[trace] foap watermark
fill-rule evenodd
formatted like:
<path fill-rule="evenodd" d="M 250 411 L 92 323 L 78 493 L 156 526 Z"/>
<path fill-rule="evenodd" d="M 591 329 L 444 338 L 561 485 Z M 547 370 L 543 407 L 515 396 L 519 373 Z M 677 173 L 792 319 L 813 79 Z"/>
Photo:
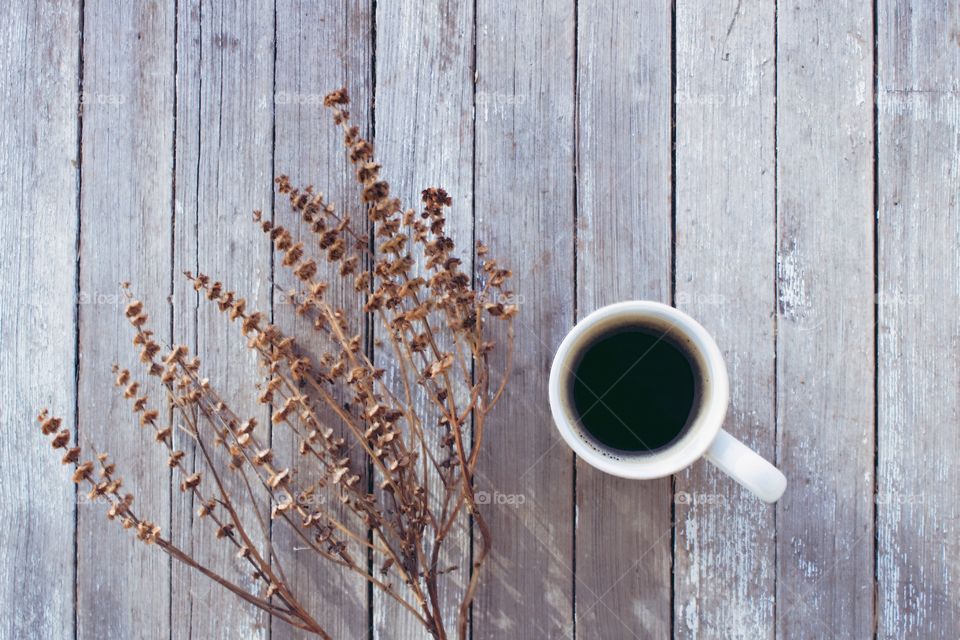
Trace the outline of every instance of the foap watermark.
<path fill-rule="evenodd" d="M 718 306 L 726 304 L 727 298 L 723 294 L 717 293 L 693 292 L 687 292 L 678 292 L 675 297 L 675 305 L 682 305 L 713 306 Z"/>
<path fill-rule="evenodd" d="M 127 98 L 126 94 L 101 93 L 82 91 L 79 96 L 80 104 L 85 107 L 96 106 L 101 106 L 118 107 L 126 103 Z"/>
<path fill-rule="evenodd" d="M 882 308 L 890 308 L 919 306 L 923 305 L 925 301 L 922 294 L 907 293 L 899 292 L 879 292 L 877 296 L 877 305 Z"/>
<path fill-rule="evenodd" d="M 125 306 L 130 300 L 121 292 L 104 292 L 94 291 L 90 292 L 86 291 L 81 291 L 77 296 L 76 303 L 80 305 L 115 306 Z"/>
<path fill-rule="evenodd" d="M 920 505 L 925 504 L 926 500 L 924 494 L 908 494 L 893 492 L 882 492 L 874 495 L 874 500 L 877 505 Z"/>
<path fill-rule="evenodd" d="M 275 291 L 276 302 L 282 305 L 289 304 L 298 306 L 304 304 L 310 299 L 310 295 L 308 292 L 292 290 L 285 291 Z"/>
<path fill-rule="evenodd" d="M 494 92 L 480 91 L 476 93 L 476 104 L 479 106 L 491 106 L 496 107 L 520 105 L 526 103 L 526 96 L 522 94 Z"/>
<path fill-rule="evenodd" d="M 749 94 L 744 92 L 737 92 L 728 94 L 720 93 L 695 93 L 684 91 L 677 91 L 675 98 L 677 105 L 717 106 L 734 107 L 744 107 L 752 104 L 755 100 L 755 96 Z"/>
<path fill-rule="evenodd" d="M 324 102 L 325 94 L 319 93 L 306 93 L 282 91 L 278 91 L 271 96 L 267 95 L 263 96 L 260 106 L 265 107 L 271 104 L 278 107 L 297 106 L 322 107 Z"/>
<path fill-rule="evenodd" d="M 725 505 L 727 501 L 725 494 L 713 493 L 692 493 L 681 491 L 674 494 L 674 503 L 678 505 L 707 506 Z"/>
<path fill-rule="evenodd" d="M 76 493 L 76 505 L 79 507 L 83 507 L 91 505 L 110 507 L 112 503 L 110 499 L 106 496 L 93 494 L 81 486 L 80 490 Z"/>
<path fill-rule="evenodd" d="M 477 491 L 475 494 L 475 502 L 480 505 L 491 505 L 520 506 L 526 503 L 526 496 L 523 494 L 509 494 L 496 491 L 491 492 L 485 491 Z"/>
<path fill-rule="evenodd" d="M 282 507 L 294 504 L 298 507 L 308 509 L 319 507 L 328 506 L 330 503 L 329 497 L 323 492 L 314 492 L 312 493 L 300 493 L 294 496 L 289 494 L 282 494 L 277 497 L 276 501 L 278 506 Z"/>
<path fill-rule="evenodd" d="M 524 295 L 513 292 L 504 292 L 492 289 L 488 289 L 477 296 L 480 303 L 484 303 L 522 306 L 525 302 Z"/>

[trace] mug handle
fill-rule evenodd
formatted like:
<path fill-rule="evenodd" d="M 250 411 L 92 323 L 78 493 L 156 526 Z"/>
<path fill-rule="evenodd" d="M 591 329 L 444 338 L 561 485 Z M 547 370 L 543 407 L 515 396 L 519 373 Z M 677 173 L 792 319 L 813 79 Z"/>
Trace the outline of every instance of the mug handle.
<path fill-rule="evenodd" d="M 727 432 L 721 429 L 713 442 L 706 451 L 704 457 L 766 503 L 774 503 L 781 497 L 785 490 L 787 482 L 783 473 L 773 465 Z"/>

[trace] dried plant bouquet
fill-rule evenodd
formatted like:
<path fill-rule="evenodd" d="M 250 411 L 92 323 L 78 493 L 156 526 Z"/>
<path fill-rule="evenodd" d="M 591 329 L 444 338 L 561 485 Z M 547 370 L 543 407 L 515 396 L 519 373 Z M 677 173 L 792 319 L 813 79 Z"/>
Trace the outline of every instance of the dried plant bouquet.
<path fill-rule="evenodd" d="M 506 303 L 509 272 L 485 256 L 486 248 L 478 242 L 476 274 L 462 271 L 451 238 L 445 235 L 445 212 L 452 200 L 441 188 L 424 190 L 422 211 L 404 210 L 380 176 L 371 145 L 349 121 L 347 92 L 344 88 L 327 95 L 324 104 L 332 111 L 360 186 L 370 224 L 358 229 L 312 188 L 295 189 L 285 175 L 275 181 L 317 243 L 312 248 L 295 241 L 292 233 L 255 212 L 254 217 L 298 283 L 288 300 L 313 329 L 310 351 L 248 306 L 244 299 L 207 275 L 186 273 L 196 291 L 235 324 L 264 369 L 258 400 L 271 408 L 273 429 L 289 429 L 300 453 L 286 466 L 271 449 L 271 430 L 234 411 L 187 346 L 162 346 L 151 329 L 144 305 L 123 285 L 129 300 L 126 310 L 145 375 L 163 392 L 162 409 L 149 398 L 133 372 L 115 365 L 116 387 L 130 403 L 141 427 L 152 429 L 183 492 L 191 497 L 210 535 L 221 541 L 213 548 L 235 556 L 238 567 L 252 575 L 253 583 L 227 575 L 181 548 L 145 514 L 121 480 L 115 461 L 105 453 L 85 454 L 61 420 L 43 409 L 38 421 L 55 449 L 65 449 L 63 464 L 74 465 L 73 481 L 88 488 L 91 499 L 105 502 L 108 518 L 274 617 L 323 638 L 330 637 L 288 579 L 268 529 L 286 526 L 301 546 L 346 572 L 357 574 L 398 603 L 435 638 L 466 637 L 470 605 L 491 546 L 491 533 L 476 505 L 474 476 L 488 415 L 504 390 L 510 371 L 515 306 Z M 306 249 L 324 252 L 333 272 L 358 296 L 365 314 L 349 314 L 330 300 L 319 266 Z M 378 367 L 365 347 L 364 323 L 372 320 L 377 330 L 390 362 Z M 444 547 L 455 527 L 473 527 L 475 549 Z M 458 589 L 459 607 L 445 619 L 440 593 Z M 498 371 L 492 366 L 493 332 L 502 337 Z M 488 323 L 505 323 L 494 332 Z M 447 578 L 466 573 L 448 585 Z"/>

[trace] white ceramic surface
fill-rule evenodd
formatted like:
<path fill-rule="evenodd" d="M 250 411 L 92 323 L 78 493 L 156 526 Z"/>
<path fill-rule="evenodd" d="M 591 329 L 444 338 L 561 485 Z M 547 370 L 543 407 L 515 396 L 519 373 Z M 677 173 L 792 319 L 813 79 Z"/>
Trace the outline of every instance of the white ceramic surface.
<path fill-rule="evenodd" d="M 672 475 L 703 456 L 763 500 L 771 503 L 779 499 L 786 487 L 786 478 L 778 469 L 721 428 L 729 400 L 729 383 L 726 368 L 719 349 L 707 331 L 689 316 L 672 307 L 652 301 L 626 301 L 598 309 L 576 324 L 563 340 L 554 358 L 550 373 L 549 396 L 551 411 L 557 428 L 563 438 L 581 459 L 604 472 L 631 479 L 650 479 Z M 611 328 L 630 324 L 664 332 L 672 340 L 686 346 L 686 350 L 697 360 L 696 365 L 701 374 L 699 410 L 682 436 L 669 446 L 649 453 L 620 453 L 598 446 L 584 430 L 576 417 L 570 391 L 575 361 L 581 349 L 597 336 Z"/>

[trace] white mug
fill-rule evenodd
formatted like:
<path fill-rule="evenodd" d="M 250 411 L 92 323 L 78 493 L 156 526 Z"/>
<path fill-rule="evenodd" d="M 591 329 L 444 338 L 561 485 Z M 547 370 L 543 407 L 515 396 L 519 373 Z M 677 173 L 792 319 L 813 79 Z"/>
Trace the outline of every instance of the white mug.
<path fill-rule="evenodd" d="M 549 399 L 554 422 L 562 437 L 580 458 L 601 471 L 625 478 L 648 479 L 669 476 L 687 467 L 703 456 L 765 502 L 772 503 L 780 498 L 786 487 L 786 478 L 776 467 L 721 428 L 729 402 L 729 381 L 722 355 L 714 340 L 698 322 L 675 308 L 652 301 L 626 301 L 598 309 L 576 324 L 563 340 L 553 360 L 549 383 Z M 660 333 L 683 346 L 700 378 L 701 389 L 699 401 L 680 436 L 665 447 L 648 452 L 623 452 L 601 445 L 583 427 L 573 406 L 572 383 L 578 358 L 594 340 L 612 330 L 631 326 Z"/>

